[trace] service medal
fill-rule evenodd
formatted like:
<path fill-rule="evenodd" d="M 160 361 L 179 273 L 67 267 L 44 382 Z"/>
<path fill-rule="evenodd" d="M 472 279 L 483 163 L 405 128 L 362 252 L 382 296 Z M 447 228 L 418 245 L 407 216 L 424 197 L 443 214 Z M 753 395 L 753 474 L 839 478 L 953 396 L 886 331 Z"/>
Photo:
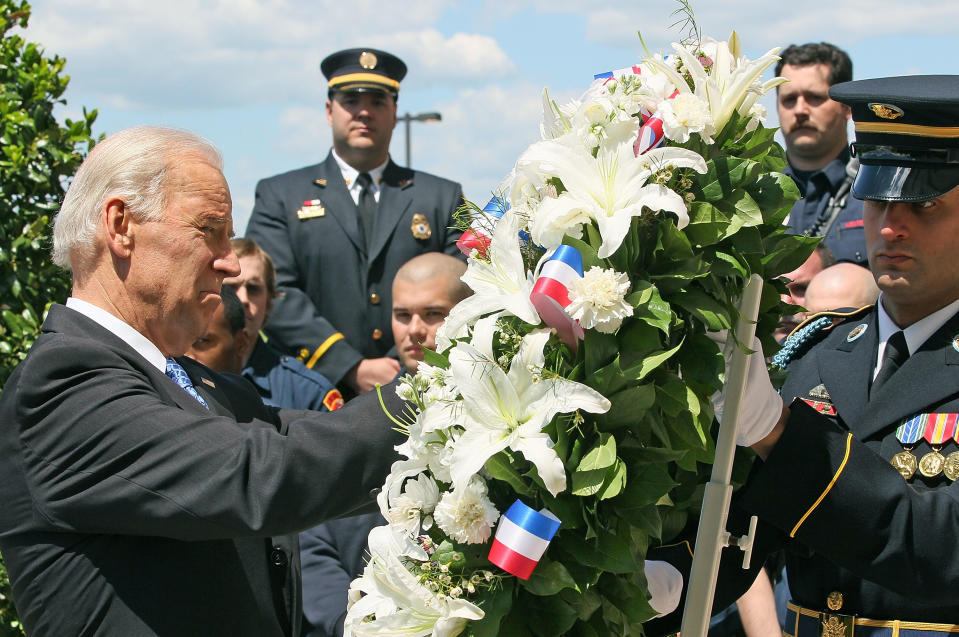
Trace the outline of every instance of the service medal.
<path fill-rule="evenodd" d="M 959 476 L 959 452 L 951 452 L 946 458 L 943 468 L 943 472 L 950 481 L 956 481 Z"/>
<path fill-rule="evenodd" d="M 933 450 L 925 454 L 919 461 L 919 470 L 922 475 L 928 478 L 932 478 L 938 475 L 942 472 L 945 458 L 935 447 Z"/>
<path fill-rule="evenodd" d="M 915 456 L 908 449 L 898 453 L 892 458 L 891 463 L 899 472 L 905 480 L 910 480 L 914 475 L 918 467 L 918 462 Z"/>

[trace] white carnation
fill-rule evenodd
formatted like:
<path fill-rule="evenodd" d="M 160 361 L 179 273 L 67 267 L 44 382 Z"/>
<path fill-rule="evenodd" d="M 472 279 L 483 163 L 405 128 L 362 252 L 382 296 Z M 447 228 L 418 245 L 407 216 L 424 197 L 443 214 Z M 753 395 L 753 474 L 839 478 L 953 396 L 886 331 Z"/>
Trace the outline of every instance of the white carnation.
<path fill-rule="evenodd" d="M 706 136 L 710 135 L 712 130 L 712 119 L 708 105 L 694 94 L 682 93 L 673 98 L 662 102 L 657 107 L 663 122 L 663 130 L 666 137 L 677 142 L 684 143 L 688 141 L 691 133 L 700 133 Z"/>
<path fill-rule="evenodd" d="M 421 474 L 414 479 L 407 480 L 402 494 L 390 503 L 388 522 L 397 527 L 402 528 L 412 535 L 418 534 L 421 526 L 425 530 L 429 530 L 433 523 L 432 514 L 439 500 L 439 488 L 436 482 L 426 474 Z"/>
<path fill-rule="evenodd" d="M 569 287 L 570 304 L 566 309 L 570 316 L 578 321 L 584 329 L 595 328 L 602 333 L 613 333 L 621 325 L 623 318 L 633 315 L 633 307 L 625 302 L 624 298 L 630 287 L 630 282 L 626 274 L 593 266 L 582 278 L 574 280 Z"/>
<path fill-rule="evenodd" d="M 475 544 L 483 543 L 490 537 L 491 531 L 499 517 L 499 513 L 487 496 L 486 483 L 480 478 L 475 476 L 463 487 L 444 493 L 435 509 L 434 518 L 440 529 L 456 542 Z"/>

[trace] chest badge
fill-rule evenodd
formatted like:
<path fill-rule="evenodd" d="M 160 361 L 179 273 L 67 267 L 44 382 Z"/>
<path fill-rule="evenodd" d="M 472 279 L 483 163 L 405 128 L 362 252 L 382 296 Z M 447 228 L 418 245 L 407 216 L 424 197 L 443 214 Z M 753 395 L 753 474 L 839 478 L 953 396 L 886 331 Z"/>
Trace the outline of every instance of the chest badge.
<path fill-rule="evenodd" d="M 297 215 L 298 219 L 303 220 L 313 218 L 321 217 L 325 216 L 325 209 L 320 199 L 304 200 L 303 206 L 297 210 Z"/>
<path fill-rule="evenodd" d="M 852 342 L 856 340 L 862 336 L 867 330 L 868 324 L 863 323 L 857 326 L 848 334 L 846 338 L 847 342 Z"/>
<path fill-rule="evenodd" d="M 420 213 L 413 214 L 411 229 L 412 234 L 415 239 L 424 240 L 429 239 L 432 234 L 431 228 L 426 216 Z"/>

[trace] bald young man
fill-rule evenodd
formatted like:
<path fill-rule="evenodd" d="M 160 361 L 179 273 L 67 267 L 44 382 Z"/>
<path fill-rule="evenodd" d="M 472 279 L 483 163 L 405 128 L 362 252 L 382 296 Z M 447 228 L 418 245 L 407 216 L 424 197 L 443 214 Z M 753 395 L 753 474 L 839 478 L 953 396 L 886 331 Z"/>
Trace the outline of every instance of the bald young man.
<path fill-rule="evenodd" d="M 408 373 L 415 373 L 419 362 L 423 360 L 423 349 L 435 349 L 435 335 L 438 327 L 442 324 L 452 307 L 472 293 L 471 289 L 460 280 L 466 269 L 466 265 L 458 259 L 443 253 L 433 252 L 414 257 L 400 268 L 393 283 L 393 306 L 391 323 L 400 361 Z"/>
<path fill-rule="evenodd" d="M 860 308 L 875 303 L 879 295 L 879 289 L 870 270 L 857 264 L 843 262 L 826 268 L 813 277 L 806 290 L 805 305 L 809 314 L 842 308 Z"/>

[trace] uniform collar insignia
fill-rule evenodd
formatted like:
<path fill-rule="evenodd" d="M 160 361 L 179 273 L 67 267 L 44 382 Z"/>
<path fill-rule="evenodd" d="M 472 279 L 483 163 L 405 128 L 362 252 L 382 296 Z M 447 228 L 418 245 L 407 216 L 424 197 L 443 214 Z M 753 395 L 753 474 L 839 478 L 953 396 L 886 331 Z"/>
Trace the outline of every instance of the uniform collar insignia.
<path fill-rule="evenodd" d="M 864 334 L 867 330 L 869 324 L 863 323 L 858 325 L 848 334 L 846 338 L 847 342 L 852 342 L 856 340 Z"/>

